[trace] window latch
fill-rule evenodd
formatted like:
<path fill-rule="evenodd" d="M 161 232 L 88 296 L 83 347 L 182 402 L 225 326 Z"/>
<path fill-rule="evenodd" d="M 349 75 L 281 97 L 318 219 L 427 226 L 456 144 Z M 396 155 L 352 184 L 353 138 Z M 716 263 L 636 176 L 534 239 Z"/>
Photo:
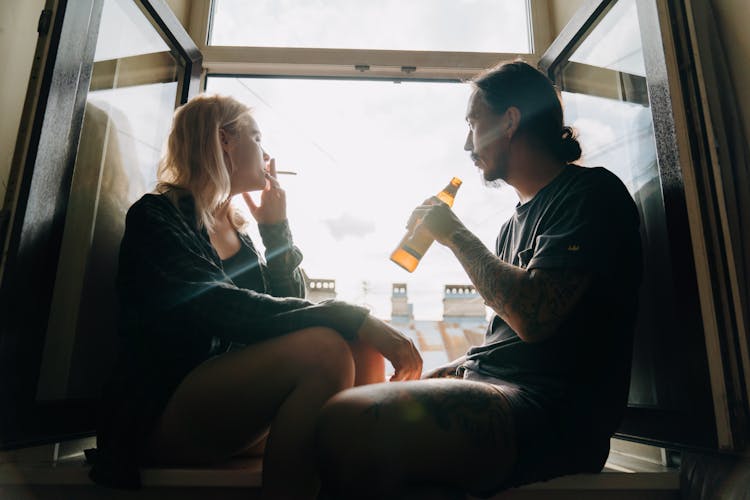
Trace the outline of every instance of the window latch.
<path fill-rule="evenodd" d="M 41 13 L 38 21 L 37 32 L 42 36 L 46 35 L 49 31 L 51 23 L 52 15 L 52 9 L 43 9 Z"/>

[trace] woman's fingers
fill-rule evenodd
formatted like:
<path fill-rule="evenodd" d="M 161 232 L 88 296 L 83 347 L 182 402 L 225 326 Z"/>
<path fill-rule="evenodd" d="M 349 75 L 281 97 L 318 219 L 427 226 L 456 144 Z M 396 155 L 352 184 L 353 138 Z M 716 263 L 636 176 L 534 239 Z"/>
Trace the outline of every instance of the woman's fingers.
<path fill-rule="evenodd" d="M 394 382 L 408 380 L 416 380 L 421 376 L 422 366 L 422 358 L 412 341 L 408 341 L 408 345 L 398 357 L 398 359 L 392 360 L 395 371 L 390 380 Z"/>
<path fill-rule="evenodd" d="M 280 189 L 280 185 L 278 181 L 277 176 L 276 163 L 275 158 L 271 158 L 268 164 L 268 168 L 265 175 L 268 182 L 265 190 L 276 189 Z"/>
<path fill-rule="evenodd" d="M 257 212 L 258 208 L 254 201 L 248 192 L 243 192 L 242 194 L 243 198 L 251 213 L 254 214 Z"/>

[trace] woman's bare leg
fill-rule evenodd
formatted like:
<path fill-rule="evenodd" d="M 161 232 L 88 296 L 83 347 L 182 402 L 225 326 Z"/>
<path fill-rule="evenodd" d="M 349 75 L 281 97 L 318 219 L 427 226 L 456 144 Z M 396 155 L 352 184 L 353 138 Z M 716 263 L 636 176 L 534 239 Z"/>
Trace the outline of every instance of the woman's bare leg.
<path fill-rule="evenodd" d="M 355 365 L 355 386 L 385 382 L 385 359 L 379 352 L 368 344 L 357 340 L 349 342 L 349 345 Z"/>
<path fill-rule="evenodd" d="M 346 390 L 333 397 L 322 409 L 316 430 L 316 445 L 318 462 L 327 491 L 343 498 L 427 498 L 419 495 L 420 490 L 441 491 L 448 499 L 467 492 L 482 492 L 498 487 L 511 471 L 516 459 L 516 448 L 512 421 L 507 401 L 497 388 L 485 383 L 453 379 L 428 380 L 370 385 Z"/>
<path fill-rule="evenodd" d="M 354 385 L 356 386 L 377 383 L 381 383 L 385 381 L 385 359 L 377 350 L 365 343 L 356 340 L 348 342 L 351 352 L 355 367 L 355 378 Z M 234 456 L 239 457 L 263 457 L 269 433 L 265 433 L 262 437 Z"/>
<path fill-rule="evenodd" d="M 315 419 L 318 411 L 331 396 L 354 384 L 354 366 L 349 346 L 335 331 L 325 328 L 309 328 L 216 357 L 200 365 L 185 378 L 169 401 L 152 437 L 148 454 L 155 460 L 170 463 L 210 463 L 228 458 L 246 449 L 261 438 L 270 424 L 272 428 L 266 445 L 263 474 L 263 497 L 268 498 L 312 498 L 317 490 L 317 481 L 312 458 L 312 438 Z"/>

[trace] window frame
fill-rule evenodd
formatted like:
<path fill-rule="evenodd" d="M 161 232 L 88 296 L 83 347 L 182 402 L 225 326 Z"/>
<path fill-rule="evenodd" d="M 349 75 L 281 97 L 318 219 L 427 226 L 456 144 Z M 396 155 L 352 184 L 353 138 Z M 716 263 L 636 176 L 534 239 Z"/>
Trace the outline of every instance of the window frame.
<path fill-rule="evenodd" d="M 731 365 L 748 361 L 734 359 L 733 346 L 737 341 L 730 330 L 722 327 L 733 321 L 722 304 L 722 294 L 732 297 L 730 285 L 712 260 L 732 250 L 711 239 L 712 228 L 722 228 L 722 222 L 711 217 L 709 206 L 720 196 L 703 176 L 710 160 L 704 157 L 705 145 L 714 134 L 700 122 L 707 110 L 699 106 L 696 88 L 703 66 L 695 61 L 690 45 L 695 39 L 690 31 L 692 11 L 690 7 L 664 0 L 636 0 L 642 39 L 650 105 L 653 118 L 658 167 L 662 185 L 674 281 L 674 297 L 680 311 L 680 324 L 663 335 L 663 344 L 700 349 L 706 367 L 696 358 L 682 360 L 690 363 L 693 373 L 707 368 L 705 381 L 710 407 L 673 409 L 628 407 L 623 422 L 616 436 L 628 440 L 680 449 L 721 450 L 742 450 L 747 442 L 747 425 L 743 418 L 743 387 L 738 370 L 732 371 Z M 554 81 L 559 81 L 561 65 L 598 20 L 616 0 L 586 0 L 540 60 L 540 67 Z M 695 400 L 704 396 L 695 384 L 688 389 Z M 704 420 L 710 411 L 710 423 Z"/>
<path fill-rule="evenodd" d="M 0 244 L 4 245 L 0 270 L 0 354 L 0 406 L 14 410 L 2 415 L 0 422 L 0 449 L 8 449 L 78 437 L 94 435 L 98 403 L 97 398 L 69 398 L 37 401 L 37 391 L 60 252 L 72 177 L 92 74 L 94 57 L 104 0 L 47 0 L 42 16 L 50 24 L 45 28 L 40 22 L 40 33 L 4 202 L 3 211 L 8 213 L 8 224 L 0 229 Z M 181 66 L 174 106 L 184 103 L 199 90 L 202 55 L 164 0 L 132 0 L 164 40 Z"/>
<path fill-rule="evenodd" d="M 208 45 L 213 0 L 195 0 L 192 7 L 189 26 L 189 32 L 204 56 L 203 64 L 204 70 L 201 88 L 205 90 L 205 76 L 214 74 L 244 76 L 298 76 L 321 77 L 382 78 L 397 80 L 415 79 L 428 80 L 448 80 L 463 81 L 503 60 L 513 59 L 520 56 L 535 66 L 551 40 L 550 16 L 545 0 L 526 0 L 527 13 L 530 20 L 529 40 L 532 50 L 531 54 L 471 52 L 304 48 L 252 47 Z"/>

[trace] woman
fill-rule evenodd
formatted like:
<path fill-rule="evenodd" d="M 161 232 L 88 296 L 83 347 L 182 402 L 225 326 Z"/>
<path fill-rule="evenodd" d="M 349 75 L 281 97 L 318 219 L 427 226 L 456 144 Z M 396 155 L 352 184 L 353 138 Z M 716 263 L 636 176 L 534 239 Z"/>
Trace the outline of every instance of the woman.
<path fill-rule="evenodd" d="M 421 371 L 421 357 L 407 338 L 360 307 L 334 301 L 316 304 L 303 300 L 304 286 L 298 266 L 303 257 L 293 244 L 286 217 L 286 197 L 276 177 L 275 163 L 261 146 L 261 131 L 246 106 L 229 97 L 200 95 L 176 110 L 165 156 L 160 164 L 157 194 L 146 194 L 129 209 L 121 248 L 117 283 L 121 306 L 122 359 L 115 376 L 105 389 L 106 410 L 98 436 L 100 452 L 91 476 L 97 481 L 124 486 L 138 484 L 138 464 L 195 464 L 217 462 L 264 446 L 263 495 L 269 498 L 305 498 L 314 496 L 317 486 L 312 457 L 312 433 L 317 412 L 332 395 L 357 383 L 383 381 L 383 354 L 397 370 L 392 380 L 418 379 Z M 229 201 L 239 193 L 257 222 L 266 251 L 265 262 L 257 253 L 250 238 L 240 230 L 245 222 Z M 262 191 L 256 206 L 248 191 Z"/>

